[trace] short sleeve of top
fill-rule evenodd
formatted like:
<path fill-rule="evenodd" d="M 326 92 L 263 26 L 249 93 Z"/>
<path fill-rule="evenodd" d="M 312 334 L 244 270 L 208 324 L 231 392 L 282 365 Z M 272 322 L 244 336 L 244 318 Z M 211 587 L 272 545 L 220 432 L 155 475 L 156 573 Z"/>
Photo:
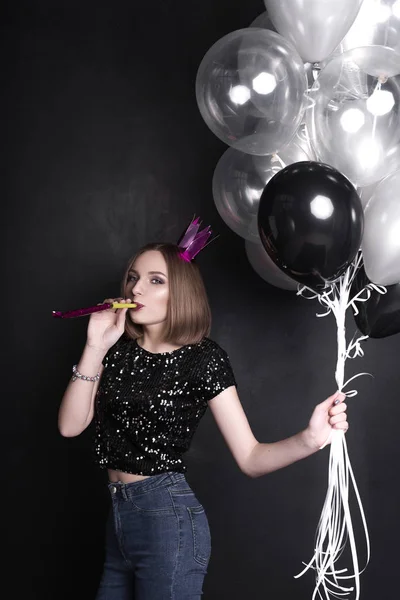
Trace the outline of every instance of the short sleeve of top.
<path fill-rule="evenodd" d="M 237 386 L 233 370 L 227 352 L 219 346 L 216 342 L 212 342 L 212 346 L 203 364 L 201 382 L 200 386 L 203 399 L 206 403 L 219 394 L 230 386 Z"/>

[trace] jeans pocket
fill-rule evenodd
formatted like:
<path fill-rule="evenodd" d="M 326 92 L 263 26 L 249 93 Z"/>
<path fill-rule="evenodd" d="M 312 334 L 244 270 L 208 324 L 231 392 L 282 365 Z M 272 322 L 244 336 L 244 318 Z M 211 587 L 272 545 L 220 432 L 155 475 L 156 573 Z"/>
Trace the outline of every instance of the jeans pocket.
<path fill-rule="evenodd" d="M 152 516 L 175 516 L 175 511 L 169 494 L 167 488 L 160 489 L 156 489 L 146 493 L 133 495 L 129 498 L 131 506 L 140 514 Z"/>
<path fill-rule="evenodd" d="M 211 550 L 211 540 L 209 526 L 207 517 L 203 507 L 201 505 L 197 507 L 187 507 L 191 522 L 193 539 L 193 556 L 196 561 L 203 566 L 207 566 L 210 558 Z"/>

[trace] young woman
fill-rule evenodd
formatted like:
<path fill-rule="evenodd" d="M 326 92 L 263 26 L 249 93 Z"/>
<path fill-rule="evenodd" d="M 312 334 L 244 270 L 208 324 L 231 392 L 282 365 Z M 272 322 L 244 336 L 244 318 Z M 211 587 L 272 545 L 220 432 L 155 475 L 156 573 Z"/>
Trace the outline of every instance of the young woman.
<path fill-rule="evenodd" d="M 211 317 L 205 289 L 197 265 L 182 254 L 182 248 L 174 244 L 150 244 L 141 249 L 129 263 L 123 282 L 121 302 L 136 302 L 138 307 L 97 312 L 90 316 L 85 348 L 63 397 L 59 412 L 59 430 L 63 436 L 78 436 L 95 417 L 95 458 L 100 467 L 107 469 L 112 506 L 107 526 L 106 557 L 97 600 L 200 600 L 211 548 L 209 529 L 205 512 L 186 481 L 183 458 L 205 409 L 209 407 L 240 469 L 250 477 L 259 477 L 313 454 L 329 440 L 332 429 L 348 430 L 344 394 L 336 393 L 315 407 L 307 429 L 289 438 L 275 443 L 260 443 L 255 439 L 237 394 L 234 375 L 226 352 L 209 337 Z"/>

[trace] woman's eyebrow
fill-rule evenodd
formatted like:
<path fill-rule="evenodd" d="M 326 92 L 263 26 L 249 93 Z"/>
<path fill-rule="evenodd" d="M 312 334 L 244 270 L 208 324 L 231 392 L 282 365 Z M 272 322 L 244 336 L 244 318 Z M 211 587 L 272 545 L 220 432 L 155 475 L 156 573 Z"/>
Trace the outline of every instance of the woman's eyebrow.
<path fill-rule="evenodd" d="M 149 271 L 148 274 L 159 274 L 165 277 L 166 277 L 166 275 L 160 271 Z M 135 270 L 135 269 L 130 269 L 129 272 L 139 273 Z"/>

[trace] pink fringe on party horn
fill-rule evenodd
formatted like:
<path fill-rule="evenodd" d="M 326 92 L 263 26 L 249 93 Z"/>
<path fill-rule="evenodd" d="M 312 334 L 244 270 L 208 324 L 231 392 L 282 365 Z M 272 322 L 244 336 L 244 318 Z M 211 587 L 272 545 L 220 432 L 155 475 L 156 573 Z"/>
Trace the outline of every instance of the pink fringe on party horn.
<path fill-rule="evenodd" d="M 181 250 L 179 255 L 184 261 L 191 262 L 196 255 L 206 246 L 208 240 L 212 234 L 211 226 L 208 226 L 199 232 L 201 222 L 198 217 L 193 219 L 177 245 L 178 245 Z"/>

